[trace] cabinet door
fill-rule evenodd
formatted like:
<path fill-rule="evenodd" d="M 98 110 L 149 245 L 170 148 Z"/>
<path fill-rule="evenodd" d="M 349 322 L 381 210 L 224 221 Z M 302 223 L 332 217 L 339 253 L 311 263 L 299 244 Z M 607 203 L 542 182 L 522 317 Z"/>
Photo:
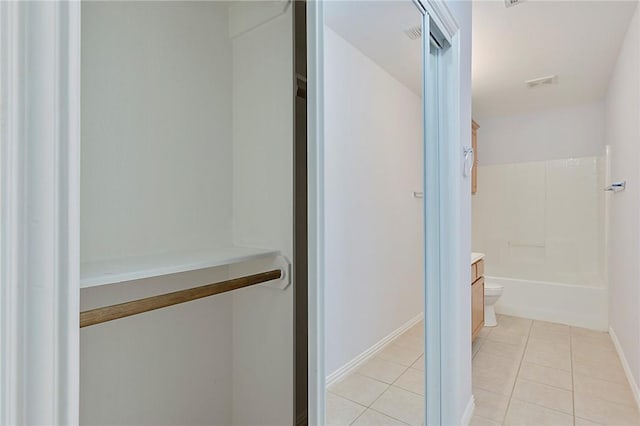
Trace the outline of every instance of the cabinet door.
<path fill-rule="evenodd" d="M 475 339 L 482 328 L 484 324 L 484 278 L 480 278 L 472 284 L 472 339 Z"/>

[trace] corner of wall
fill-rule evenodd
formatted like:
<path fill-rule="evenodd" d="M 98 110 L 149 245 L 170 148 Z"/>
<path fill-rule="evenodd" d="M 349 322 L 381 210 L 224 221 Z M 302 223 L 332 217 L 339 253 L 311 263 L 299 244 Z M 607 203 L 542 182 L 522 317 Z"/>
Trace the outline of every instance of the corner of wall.
<path fill-rule="evenodd" d="M 613 342 L 617 353 L 621 361 L 625 374 L 627 378 L 637 405 L 640 409 L 640 388 L 633 375 L 632 371 L 622 348 L 615 332 L 613 328 L 610 325 L 609 330 L 610 336 Z"/>

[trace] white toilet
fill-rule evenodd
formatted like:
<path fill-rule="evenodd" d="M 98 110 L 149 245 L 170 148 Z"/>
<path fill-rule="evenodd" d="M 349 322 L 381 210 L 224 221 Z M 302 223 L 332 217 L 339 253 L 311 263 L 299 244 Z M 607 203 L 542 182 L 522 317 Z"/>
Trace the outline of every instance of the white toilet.
<path fill-rule="evenodd" d="M 502 294 L 504 287 L 498 285 L 485 283 L 484 290 L 484 325 L 490 327 L 496 326 L 497 324 L 496 316 L 495 311 L 495 304 Z"/>

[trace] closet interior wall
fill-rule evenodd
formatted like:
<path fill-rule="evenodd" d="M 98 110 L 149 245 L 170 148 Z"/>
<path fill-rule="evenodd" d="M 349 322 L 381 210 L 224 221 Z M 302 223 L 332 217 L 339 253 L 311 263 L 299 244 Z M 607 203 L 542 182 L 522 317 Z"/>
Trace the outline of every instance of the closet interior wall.
<path fill-rule="evenodd" d="M 82 125 L 81 258 L 83 263 L 238 246 L 258 247 L 277 251 L 293 261 L 293 136 L 292 17 L 286 1 L 265 2 L 85 2 L 82 6 Z M 82 329 L 80 345 L 81 424 L 229 424 L 292 424 L 293 407 L 293 312 L 292 285 L 285 289 L 256 286 Z M 197 286 L 265 270 L 273 261 L 268 258 L 253 261 L 81 289 L 81 310 Z"/>

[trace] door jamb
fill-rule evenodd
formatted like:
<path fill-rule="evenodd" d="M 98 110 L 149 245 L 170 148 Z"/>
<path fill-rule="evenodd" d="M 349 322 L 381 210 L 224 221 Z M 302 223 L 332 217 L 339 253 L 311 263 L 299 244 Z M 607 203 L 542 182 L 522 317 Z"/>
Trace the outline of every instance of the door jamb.
<path fill-rule="evenodd" d="M 79 424 L 79 246 L 80 136 L 80 2 L 0 2 L 0 96 L 1 100 L 0 149 L 0 271 L 2 282 L 0 289 L 0 345 L 2 352 L 0 367 L 0 424 Z"/>

